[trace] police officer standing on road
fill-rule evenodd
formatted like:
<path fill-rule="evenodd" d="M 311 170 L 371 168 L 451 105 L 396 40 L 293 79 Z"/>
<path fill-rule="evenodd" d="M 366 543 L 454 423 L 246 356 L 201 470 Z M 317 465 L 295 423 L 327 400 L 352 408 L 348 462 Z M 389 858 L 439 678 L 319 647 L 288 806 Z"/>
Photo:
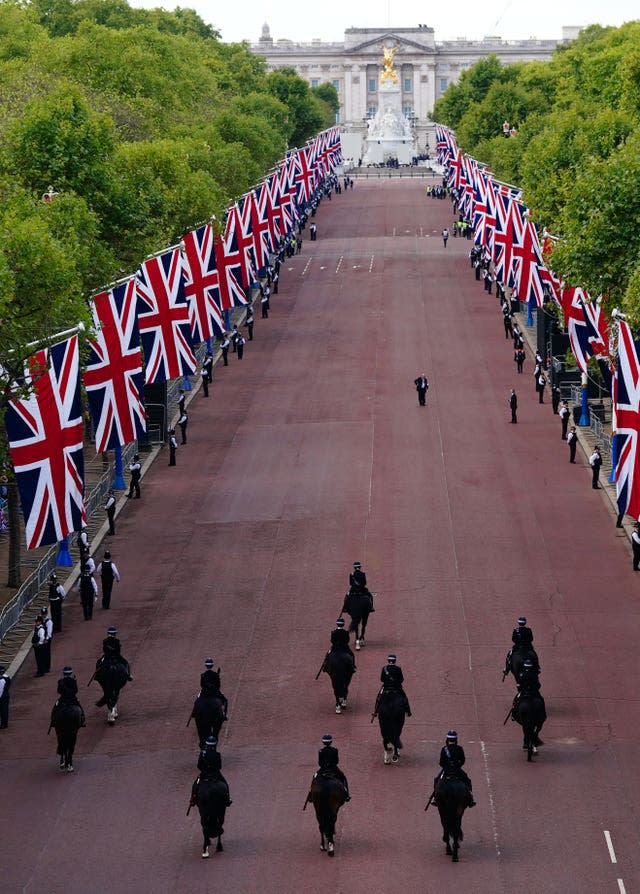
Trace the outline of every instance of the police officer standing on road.
<path fill-rule="evenodd" d="M 115 518 L 116 500 L 113 489 L 109 489 L 106 502 L 104 508 L 106 512 L 109 524 L 109 528 L 108 535 L 112 536 L 115 535 L 115 523 L 114 525 Z"/>
<path fill-rule="evenodd" d="M 593 452 L 588 460 L 592 470 L 592 489 L 600 489 L 599 483 L 599 476 L 602 463 L 602 458 L 600 452 L 599 446 L 595 445 Z"/>
<path fill-rule="evenodd" d="M 569 462 L 572 464 L 575 464 L 575 460 L 577 444 L 577 436 L 576 427 L 572 426 L 567 437 L 567 441 L 569 448 L 570 454 L 570 458 Z"/>
<path fill-rule="evenodd" d="M 517 419 L 517 410 L 518 404 L 516 392 L 512 388 L 509 402 L 511 411 L 511 423 L 516 424 L 518 420 Z"/>
<path fill-rule="evenodd" d="M 243 335 L 239 332 L 236 339 L 236 345 L 237 359 L 239 360 L 243 359 L 244 348 L 246 341 Z"/>
<path fill-rule="evenodd" d="M 251 304 L 248 308 L 245 323 L 248 333 L 248 340 L 253 340 L 254 316 Z"/>
<path fill-rule="evenodd" d="M 49 590 L 48 597 L 50 610 L 50 614 L 53 625 L 53 633 L 59 633 L 62 631 L 62 603 L 65 598 L 65 592 L 63 587 L 58 581 L 57 575 L 54 571 L 49 578 Z"/>
<path fill-rule="evenodd" d="M 92 573 L 88 569 L 81 573 L 78 584 L 83 612 L 84 621 L 92 619 L 93 613 L 94 601 L 97 599 L 98 591 L 97 585 Z"/>
<path fill-rule="evenodd" d="M 429 384 L 426 375 L 422 374 L 422 375 L 415 379 L 414 382 L 418 396 L 419 404 L 421 406 L 426 406 L 426 393 L 429 387 Z"/>
<path fill-rule="evenodd" d="M 175 429 L 171 429 L 169 432 L 169 449 L 170 453 L 168 466 L 176 466 L 176 452 L 178 444 L 177 440 L 175 436 Z"/>
<path fill-rule="evenodd" d="M 209 394 L 209 377 L 207 369 L 203 363 L 201 371 L 201 379 L 203 392 L 203 396 L 208 398 Z"/>
<path fill-rule="evenodd" d="M 46 607 L 41 608 L 41 617 L 45 632 L 44 668 L 45 673 L 49 673 L 51 669 L 51 647 L 53 635 L 53 622 L 48 616 L 48 611 Z"/>
<path fill-rule="evenodd" d="M 636 522 L 631 537 L 633 556 L 633 570 L 638 572 L 640 561 L 640 522 Z"/>
<path fill-rule="evenodd" d="M 225 332 L 221 337 L 220 345 L 222 356 L 224 366 L 228 366 L 228 354 L 230 343 L 229 338 Z"/>
<path fill-rule="evenodd" d="M 41 677 L 45 675 L 46 657 L 46 634 L 42 620 L 39 615 L 34 622 L 34 630 L 31 641 L 33 648 L 36 665 L 36 677 Z"/>
<path fill-rule="evenodd" d="M 99 564 L 97 568 L 97 574 L 101 576 L 102 592 L 102 608 L 106 610 L 110 608 L 111 597 L 114 580 L 120 582 L 120 575 L 116 565 L 112 560 L 110 551 L 106 550 L 103 559 Z"/>
<path fill-rule="evenodd" d="M 178 424 L 181 430 L 181 440 L 183 446 L 187 444 L 188 415 L 184 409 L 180 415 L 178 420 Z"/>
<path fill-rule="evenodd" d="M 206 355 L 203 361 L 203 370 L 207 375 L 207 383 L 210 384 L 212 383 L 213 357 L 210 351 L 207 351 Z"/>
<path fill-rule="evenodd" d="M 567 440 L 567 430 L 569 421 L 570 413 L 567 401 L 565 399 L 562 403 L 559 413 L 561 421 L 561 440 Z"/>
<path fill-rule="evenodd" d="M 11 678 L 6 673 L 6 669 L 5 665 L 0 665 L 0 729 L 6 729 L 8 726 L 9 715 L 10 693 Z"/>
<path fill-rule="evenodd" d="M 138 454 L 135 454 L 132 461 L 129 465 L 130 479 L 130 488 L 127 497 L 132 498 L 135 490 L 135 498 L 140 498 L 140 489 L 141 467 L 140 458 Z"/>

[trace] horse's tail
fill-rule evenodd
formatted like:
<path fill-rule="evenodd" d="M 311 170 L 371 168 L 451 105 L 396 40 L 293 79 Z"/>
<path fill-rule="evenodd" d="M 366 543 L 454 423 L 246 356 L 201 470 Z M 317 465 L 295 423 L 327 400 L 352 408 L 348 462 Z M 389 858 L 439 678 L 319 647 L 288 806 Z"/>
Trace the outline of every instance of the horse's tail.
<path fill-rule="evenodd" d="M 378 711 L 379 722 L 382 739 L 384 744 L 391 743 L 398 749 L 405 718 L 405 698 L 403 693 L 397 692 L 382 693 L 379 704 Z"/>

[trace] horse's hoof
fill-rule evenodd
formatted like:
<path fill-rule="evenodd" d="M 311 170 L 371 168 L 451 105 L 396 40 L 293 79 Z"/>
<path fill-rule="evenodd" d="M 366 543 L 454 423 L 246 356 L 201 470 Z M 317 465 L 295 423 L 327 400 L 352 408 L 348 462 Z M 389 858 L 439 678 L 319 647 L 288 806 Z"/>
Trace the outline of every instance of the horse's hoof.
<path fill-rule="evenodd" d="M 383 760 L 385 765 L 388 765 L 390 762 L 390 760 L 388 752 L 386 750 L 384 751 Z"/>
<path fill-rule="evenodd" d="M 446 855 L 451 856 L 453 852 L 449 844 L 447 842 L 446 849 Z"/>
<path fill-rule="evenodd" d="M 207 847 L 208 848 L 204 848 L 202 854 L 202 858 L 205 859 L 209 858 L 210 854 L 209 852 L 209 848 Z"/>
<path fill-rule="evenodd" d="M 361 647 L 360 642 L 359 640 L 356 640 L 355 644 L 355 648 L 356 650 L 360 650 Z"/>
<path fill-rule="evenodd" d="M 340 698 L 340 704 L 342 708 L 346 708 L 347 706 L 347 700 L 346 698 L 342 698 L 341 700 Z"/>
<path fill-rule="evenodd" d="M 223 850 L 223 846 L 221 842 L 218 842 L 216 848 L 216 852 L 222 852 Z"/>
<path fill-rule="evenodd" d="M 61 761 L 59 765 L 59 770 L 64 772 L 66 768 L 65 765 L 64 761 Z"/>
<path fill-rule="evenodd" d="M 533 756 L 538 754 L 538 750 L 537 747 L 534 746 L 532 749 Z"/>
<path fill-rule="evenodd" d="M 320 846 L 321 851 L 325 852 L 326 850 L 325 846 L 326 845 L 322 844 Z"/>
<path fill-rule="evenodd" d="M 67 772 L 71 773 L 74 772 L 74 768 L 71 764 L 67 766 Z"/>
<path fill-rule="evenodd" d="M 334 855 L 334 847 L 333 843 L 329 843 L 328 845 L 327 852 L 329 857 L 333 857 Z"/>
<path fill-rule="evenodd" d="M 342 710 L 341 706 L 338 703 L 335 708 L 335 713 L 337 714 L 341 714 Z"/>
<path fill-rule="evenodd" d="M 457 853 L 454 853 L 452 857 L 452 862 L 459 862 L 459 858 Z"/>
<path fill-rule="evenodd" d="M 392 763 L 397 763 L 399 759 L 399 755 L 396 753 L 395 752 L 392 756 L 391 761 L 392 759 Z"/>

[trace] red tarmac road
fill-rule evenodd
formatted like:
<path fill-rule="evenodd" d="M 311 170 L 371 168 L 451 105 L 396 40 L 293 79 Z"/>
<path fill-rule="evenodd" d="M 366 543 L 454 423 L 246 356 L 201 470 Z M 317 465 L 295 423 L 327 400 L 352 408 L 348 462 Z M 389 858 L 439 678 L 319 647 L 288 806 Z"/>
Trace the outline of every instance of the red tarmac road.
<path fill-rule="evenodd" d="M 211 399 L 196 396 L 190 408 L 189 445 L 179 448 L 175 470 L 163 453 L 143 483 L 143 497 L 123 512 L 110 547 L 122 574 L 109 614 L 98 607 L 92 622 L 83 623 L 76 594 L 65 608 L 65 631 L 54 643 L 54 669 L 73 663 L 90 724 L 80 734 L 73 776 L 58 773 L 54 739 L 45 735 L 57 675 L 34 681 L 31 657 L 14 683 L 10 730 L 1 734 L 0 891 L 99 894 L 225 891 L 229 894 L 324 894 L 328 892 L 508 894 L 534 886 L 537 894 L 640 891 L 638 808 L 640 803 L 639 582 L 602 494 L 591 490 L 584 457 L 571 469 L 558 418 L 537 402 L 529 362 L 517 377 L 495 297 L 486 295 L 468 267 L 469 242 L 451 238 L 445 251 L 439 232 L 453 220 L 448 203 L 425 198 L 423 183 L 393 181 L 362 185 L 321 205 L 317 241 L 285 265 L 269 321 L 258 320 L 243 361 L 216 368 Z M 219 743 L 234 802 L 227 815 L 224 853 L 202 862 L 198 814 L 184 817 L 197 756 L 196 730 L 184 728 L 207 655 L 219 662 L 231 711 Z M 378 599 L 345 714 L 335 716 L 328 678 L 315 680 L 354 560 L 361 560 Z M 549 715 L 538 758 L 527 765 L 518 727 L 502 724 L 515 688 L 500 675 L 512 628 L 522 612 L 533 626 Z M 458 729 L 479 806 L 464 815 L 465 838 L 458 866 L 446 859 L 436 810 L 424 811 L 444 735 L 452 725 Z M 332 732 L 354 797 L 339 815 L 336 859 L 321 855 L 314 813 L 301 811 L 323 732 Z M 398 654 L 412 706 L 399 765 L 384 767 L 378 727 L 369 723 L 381 668 L 390 649 Z M 95 685 L 85 690 L 107 624 L 116 623 L 135 678 L 122 694 L 118 726 L 107 728 Z M 426 409 L 418 407 L 413 379 L 424 371 L 431 381 Z M 509 425 L 509 389 L 516 386 L 520 402 L 518 426 Z M 612 863 L 604 831 L 609 831 L 618 863 Z"/>

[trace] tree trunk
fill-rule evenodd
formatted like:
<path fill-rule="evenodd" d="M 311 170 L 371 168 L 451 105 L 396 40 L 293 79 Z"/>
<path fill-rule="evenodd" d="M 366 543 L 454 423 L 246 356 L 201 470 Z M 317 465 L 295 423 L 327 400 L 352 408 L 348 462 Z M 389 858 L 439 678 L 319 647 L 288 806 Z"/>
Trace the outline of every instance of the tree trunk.
<path fill-rule="evenodd" d="M 9 481 L 8 486 L 8 495 L 7 499 L 8 505 L 9 544 L 8 565 L 8 578 L 7 587 L 12 588 L 19 588 L 22 582 L 21 575 L 21 540 L 22 534 L 20 522 L 19 495 L 16 481 Z"/>

